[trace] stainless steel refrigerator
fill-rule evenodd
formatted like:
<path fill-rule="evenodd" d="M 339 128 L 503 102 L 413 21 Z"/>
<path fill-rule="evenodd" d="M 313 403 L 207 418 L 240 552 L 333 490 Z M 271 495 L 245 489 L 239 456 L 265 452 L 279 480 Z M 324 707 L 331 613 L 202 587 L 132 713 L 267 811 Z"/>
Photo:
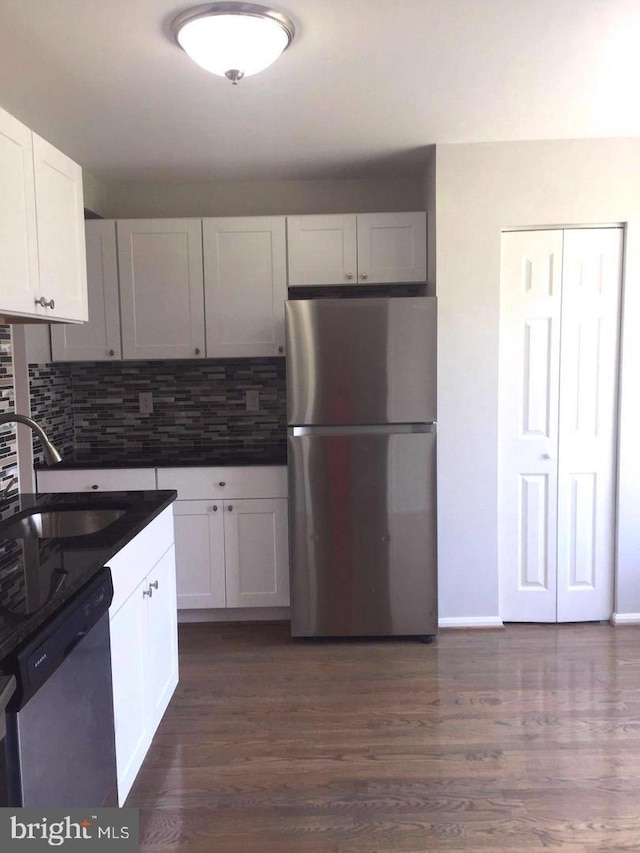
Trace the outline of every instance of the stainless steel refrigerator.
<path fill-rule="evenodd" d="M 435 635 L 437 628 L 436 479 L 436 299 L 422 297 L 289 300 L 286 304 L 288 442 L 292 633 L 296 637 Z"/>

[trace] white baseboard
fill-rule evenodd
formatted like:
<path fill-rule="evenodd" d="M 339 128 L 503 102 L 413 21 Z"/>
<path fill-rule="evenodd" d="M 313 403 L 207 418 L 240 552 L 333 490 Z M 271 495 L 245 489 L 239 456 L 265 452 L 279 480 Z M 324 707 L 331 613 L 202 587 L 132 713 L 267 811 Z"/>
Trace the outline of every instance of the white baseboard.
<path fill-rule="evenodd" d="M 640 613 L 616 613 L 614 612 L 611 617 L 610 621 L 612 625 L 616 626 L 621 625 L 636 625 L 640 624 Z"/>
<path fill-rule="evenodd" d="M 439 618 L 438 623 L 439 628 L 504 628 L 503 620 L 497 616 L 492 617 L 478 616 L 471 616 L 469 617 L 443 617 Z"/>

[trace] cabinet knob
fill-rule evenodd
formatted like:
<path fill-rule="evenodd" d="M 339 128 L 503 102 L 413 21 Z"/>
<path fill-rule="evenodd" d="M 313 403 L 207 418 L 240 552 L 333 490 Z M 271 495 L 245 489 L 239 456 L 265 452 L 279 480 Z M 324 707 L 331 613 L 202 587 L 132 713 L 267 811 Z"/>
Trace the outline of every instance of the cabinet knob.
<path fill-rule="evenodd" d="M 345 274 L 345 278 L 349 280 L 353 279 L 353 273 L 350 272 Z"/>
<path fill-rule="evenodd" d="M 283 346 L 279 346 L 278 349 L 278 351 L 281 355 L 284 351 L 284 347 Z"/>
<path fill-rule="evenodd" d="M 108 353 L 109 355 L 109 356 L 113 357 L 115 355 L 115 351 L 112 349 L 110 349 Z"/>
<path fill-rule="evenodd" d="M 212 511 L 215 512 L 219 511 L 218 510 L 217 504 L 212 506 Z"/>
<path fill-rule="evenodd" d="M 229 505 L 228 509 L 230 513 L 233 509 L 233 506 L 231 505 Z"/>
<path fill-rule="evenodd" d="M 55 302 L 54 299 L 47 301 L 44 296 L 40 296 L 42 297 L 35 299 L 35 304 L 39 305 L 44 308 L 49 307 L 54 310 L 55 306 Z"/>
<path fill-rule="evenodd" d="M 361 273 L 360 277 L 361 277 L 362 280 L 366 280 L 368 278 L 368 274 L 366 273 Z"/>
<path fill-rule="evenodd" d="M 225 481 L 221 481 L 217 484 L 221 487 L 227 486 Z"/>
<path fill-rule="evenodd" d="M 200 353 L 200 348 L 198 347 L 196 347 L 194 351 L 196 355 L 199 355 Z"/>
<path fill-rule="evenodd" d="M 99 489 L 99 485 L 97 484 L 93 484 L 91 487 L 92 490 L 97 490 Z"/>

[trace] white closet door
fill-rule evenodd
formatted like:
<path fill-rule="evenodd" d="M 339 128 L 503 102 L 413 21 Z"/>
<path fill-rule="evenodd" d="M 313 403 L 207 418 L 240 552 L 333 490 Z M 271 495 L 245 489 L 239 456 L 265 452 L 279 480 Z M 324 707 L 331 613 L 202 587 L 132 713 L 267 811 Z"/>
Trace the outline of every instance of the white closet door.
<path fill-rule="evenodd" d="M 565 231 L 563 264 L 558 475 L 558 622 L 609 619 L 613 610 L 617 396 L 618 327 L 623 229 L 585 229 Z"/>
<path fill-rule="evenodd" d="M 556 558 L 558 391 L 561 299 L 562 230 L 504 233 L 502 242 L 500 368 L 500 447 L 499 534 L 501 615 L 504 621 L 556 622 Z"/>
<path fill-rule="evenodd" d="M 622 229 L 574 229 L 505 233 L 502 243 L 500 366 L 500 471 L 499 542 L 501 617 L 506 621 L 562 622 L 609 619 L 613 605 L 618 348 L 618 330 L 622 245 Z"/>

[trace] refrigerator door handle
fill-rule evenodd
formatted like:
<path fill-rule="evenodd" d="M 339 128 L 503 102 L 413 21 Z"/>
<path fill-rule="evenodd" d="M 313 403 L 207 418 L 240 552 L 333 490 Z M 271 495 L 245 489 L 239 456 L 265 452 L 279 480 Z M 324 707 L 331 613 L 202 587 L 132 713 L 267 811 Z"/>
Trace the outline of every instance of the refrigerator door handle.
<path fill-rule="evenodd" d="M 352 435 L 419 434 L 433 434 L 437 432 L 437 425 L 434 421 L 427 423 L 395 424 L 363 425 L 345 425 L 335 426 L 329 425 L 307 426 L 295 426 L 289 427 L 289 434 L 295 437 L 302 436 L 323 435 L 344 436 Z"/>

